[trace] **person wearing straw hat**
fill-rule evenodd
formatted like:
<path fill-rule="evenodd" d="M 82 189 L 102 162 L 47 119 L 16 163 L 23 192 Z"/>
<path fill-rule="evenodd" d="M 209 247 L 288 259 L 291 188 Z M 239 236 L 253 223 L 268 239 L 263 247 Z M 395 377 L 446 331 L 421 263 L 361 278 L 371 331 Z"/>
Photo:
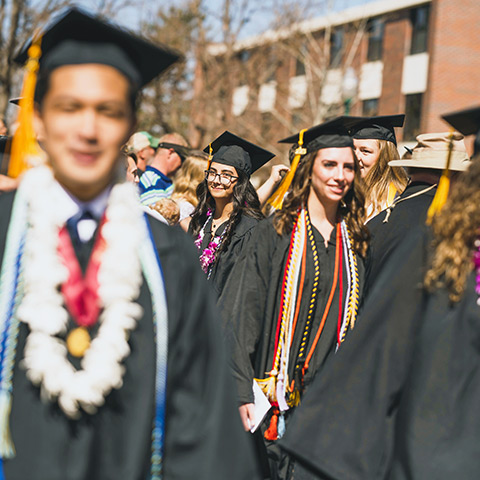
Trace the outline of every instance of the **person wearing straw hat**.
<path fill-rule="evenodd" d="M 214 299 L 197 267 L 195 252 L 188 237 L 144 214 L 134 185 L 121 181 L 121 148 L 135 128 L 135 100 L 140 89 L 176 61 L 178 55 L 73 7 L 54 20 L 21 54 L 18 61 L 28 60 L 20 111 L 21 119 L 12 147 L 11 171 L 19 174 L 36 149 L 33 122 L 42 134 L 42 146 L 48 156 L 48 165 L 32 168 L 24 174 L 17 191 L 0 196 L 0 457 L 0 478 L 8 480 L 203 479 L 256 478 L 256 467 L 240 424 L 220 335 Z"/>
<path fill-rule="evenodd" d="M 367 251 L 368 233 L 364 223 L 364 201 L 360 168 L 353 151 L 353 143 L 340 117 L 287 138 L 281 142 L 296 144 L 295 155 L 291 168 L 270 203 L 283 207 L 273 216 L 260 222 L 255 229 L 246 250 L 232 272 L 220 300 L 227 335 L 232 346 L 233 370 L 237 383 L 241 416 L 246 430 L 256 430 L 260 456 L 265 448 L 272 480 L 292 478 L 292 463 L 278 448 L 277 441 L 287 429 L 291 412 L 302 407 L 301 399 L 315 375 L 320 372 L 324 363 L 336 350 L 354 324 L 361 295 L 363 275 L 363 257 Z M 258 404 L 261 397 L 271 406 L 264 421 L 253 403 Z"/>
<path fill-rule="evenodd" d="M 369 221 L 367 225 L 371 234 L 371 238 L 368 259 L 366 266 L 365 293 L 369 290 L 389 257 L 405 239 L 410 230 L 425 224 L 428 210 L 436 193 L 438 183 L 445 165 L 449 151 L 450 133 L 429 133 L 416 136 L 417 143 L 413 149 L 410 158 L 404 158 L 390 161 L 388 165 L 405 168 L 409 177 L 409 182 L 403 193 L 395 199 L 392 205 Z M 456 133 L 451 137 L 452 147 L 450 165 L 449 169 L 452 173 L 465 171 L 470 163 L 463 140 L 463 135 Z"/>
<path fill-rule="evenodd" d="M 479 235 L 480 215 L 480 154 L 473 157 L 467 171 L 460 173 L 443 208 L 434 215 L 431 225 L 433 238 L 420 228 L 414 228 L 390 258 L 362 307 L 358 328 L 320 377 L 316 378 L 304 400 L 303 409 L 292 418 L 290 428 L 282 442 L 282 447 L 296 459 L 298 478 L 306 480 L 336 480 L 347 479 L 424 480 L 476 479 L 480 470 L 480 415 L 477 407 L 480 394 L 480 243 Z M 480 131 L 480 118 L 466 112 L 463 120 L 475 134 Z"/>

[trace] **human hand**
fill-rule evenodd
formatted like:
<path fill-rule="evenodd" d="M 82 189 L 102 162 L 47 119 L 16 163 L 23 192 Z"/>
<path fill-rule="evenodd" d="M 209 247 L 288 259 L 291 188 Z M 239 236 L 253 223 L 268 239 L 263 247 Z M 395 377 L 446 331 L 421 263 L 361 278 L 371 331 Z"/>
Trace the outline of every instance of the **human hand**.
<path fill-rule="evenodd" d="M 255 424 L 254 405 L 253 403 L 248 403 L 240 406 L 239 411 L 240 415 L 245 431 L 250 431 Z"/>
<path fill-rule="evenodd" d="M 287 172 L 290 171 L 288 167 L 282 164 L 278 164 L 280 165 L 276 165 L 272 166 L 272 167 L 269 179 L 275 184 L 279 183 Z"/>

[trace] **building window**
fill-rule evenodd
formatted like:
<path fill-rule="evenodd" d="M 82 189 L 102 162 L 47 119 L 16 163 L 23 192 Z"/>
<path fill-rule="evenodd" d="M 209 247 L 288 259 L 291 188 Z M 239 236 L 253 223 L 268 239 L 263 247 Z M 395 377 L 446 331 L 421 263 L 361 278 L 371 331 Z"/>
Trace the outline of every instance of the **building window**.
<path fill-rule="evenodd" d="M 251 52 L 248 50 L 243 50 L 238 52 L 236 56 L 238 64 L 239 73 L 237 77 L 239 86 L 246 85 L 248 82 L 248 73 L 247 64 L 251 57 Z"/>
<path fill-rule="evenodd" d="M 248 50 L 241 50 L 237 55 L 238 60 L 242 63 L 246 63 L 250 60 L 251 52 Z"/>
<path fill-rule="evenodd" d="M 411 17 L 412 33 L 410 54 L 415 54 L 427 51 L 428 36 L 429 16 L 430 9 L 428 5 L 411 10 Z"/>
<path fill-rule="evenodd" d="M 363 101 L 362 110 L 362 115 L 365 116 L 374 116 L 378 115 L 378 98 L 376 99 L 368 99 Z"/>
<path fill-rule="evenodd" d="M 335 68 L 341 65 L 343 59 L 344 35 L 344 29 L 340 27 L 335 29 L 331 31 L 330 46 L 330 58 L 329 65 L 331 68 Z"/>
<path fill-rule="evenodd" d="M 405 141 L 414 140 L 417 135 L 420 134 L 420 130 L 422 109 L 422 99 L 423 95 L 421 93 L 417 94 L 406 95 L 405 114 L 405 123 L 403 131 L 403 137 Z"/>
<path fill-rule="evenodd" d="M 308 48 L 306 42 L 304 42 L 299 49 L 298 52 L 297 56 L 295 58 L 295 76 L 301 76 L 306 74 L 306 71 L 305 62 L 307 58 L 308 52 Z"/>
<path fill-rule="evenodd" d="M 368 34 L 368 49 L 367 58 L 368 62 L 380 60 L 382 59 L 383 44 L 384 30 L 384 23 L 383 19 L 379 18 L 375 18 L 370 20 L 369 20 L 367 28 Z"/>

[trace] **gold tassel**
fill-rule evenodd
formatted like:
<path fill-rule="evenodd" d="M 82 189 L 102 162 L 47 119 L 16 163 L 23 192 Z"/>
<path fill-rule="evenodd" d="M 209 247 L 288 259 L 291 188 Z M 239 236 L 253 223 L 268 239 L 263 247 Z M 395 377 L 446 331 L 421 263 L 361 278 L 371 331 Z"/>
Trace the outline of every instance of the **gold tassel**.
<path fill-rule="evenodd" d="M 296 389 L 294 389 L 290 394 L 287 402 L 288 406 L 292 408 L 298 406 L 300 403 L 300 392 Z"/>
<path fill-rule="evenodd" d="M 299 136 L 298 147 L 295 152 L 295 156 L 289 171 L 285 176 L 277 189 L 272 195 L 267 202 L 274 208 L 280 210 L 283 204 L 283 200 L 292 182 L 301 157 L 305 155 L 307 152 L 305 148 L 303 148 L 303 138 L 304 134 L 307 129 L 300 130 Z"/>
<path fill-rule="evenodd" d="M 437 191 L 427 213 L 427 225 L 431 225 L 434 216 L 441 211 L 447 200 L 449 192 L 450 184 L 450 165 L 453 147 L 454 128 L 450 132 L 447 158 L 446 167 L 443 172 L 438 184 Z"/>
<path fill-rule="evenodd" d="M 12 143 L 8 174 L 11 178 L 16 178 L 31 166 L 29 161 L 32 157 L 41 156 L 41 151 L 36 139 L 33 124 L 34 100 L 34 95 L 41 52 L 40 44 L 41 38 L 37 38 L 32 44 L 28 50 L 28 59 L 26 65 L 26 70 L 19 107 L 18 122 L 18 127 L 14 135 Z"/>
<path fill-rule="evenodd" d="M 277 402 L 276 395 L 276 376 L 271 375 L 265 379 L 255 379 L 255 380 L 265 395 L 266 395 L 270 402 Z"/>
<path fill-rule="evenodd" d="M 213 154 L 212 145 L 210 142 L 209 147 L 209 154 L 207 164 L 207 170 L 209 170 L 212 162 Z"/>

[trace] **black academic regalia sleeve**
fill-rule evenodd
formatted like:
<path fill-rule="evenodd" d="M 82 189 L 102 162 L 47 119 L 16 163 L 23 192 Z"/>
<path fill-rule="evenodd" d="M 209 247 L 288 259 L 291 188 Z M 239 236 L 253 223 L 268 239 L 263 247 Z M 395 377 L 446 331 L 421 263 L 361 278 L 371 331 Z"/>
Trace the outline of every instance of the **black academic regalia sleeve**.
<path fill-rule="evenodd" d="M 247 247 L 231 273 L 219 301 L 219 305 L 221 309 L 225 335 L 232 354 L 232 368 L 234 377 L 237 383 L 238 401 L 242 404 L 253 402 L 253 392 L 252 387 L 254 375 L 254 361 L 253 356 L 260 336 L 265 315 L 266 301 L 271 270 L 272 255 L 277 235 L 269 218 L 260 222 L 254 230 L 252 234 Z"/>
<path fill-rule="evenodd" d="M 171 243 L 159 247 L 159 253 L 165 280 L 169 318 L 169 363 L 168 367 L 165 456 L 165 480 L 203 479 L 213 480 L 237 479 L 247 480 L 259 478 L 253 452 L 241 425 L 226 353 L 220 333 L 220 322 L 214 296 L 200 268 L 195 250 L 187 236 L 178 229 L 171 229 Z M 157 237 L 162 235 L 162 229 L 170 228 L 151 221 Z"/>
<path fill-rule="evenodd" d="M 366 301 L 355 328 L 321 374 L 316 376 L 299 407 L 293 415 L 286 434 L 279 444 L 300 462 L 316 475 L 311 478 L 343 480 L 347 479 L 370 480 L 383 477 L 388 464 L 398 403 L 410 365 L 414 343 L 421 320 L 419 316 L 424 298 L 422 285 L 426 238 L 422 230 L 416 230 L 408 239 L 386 266 Z"/>

